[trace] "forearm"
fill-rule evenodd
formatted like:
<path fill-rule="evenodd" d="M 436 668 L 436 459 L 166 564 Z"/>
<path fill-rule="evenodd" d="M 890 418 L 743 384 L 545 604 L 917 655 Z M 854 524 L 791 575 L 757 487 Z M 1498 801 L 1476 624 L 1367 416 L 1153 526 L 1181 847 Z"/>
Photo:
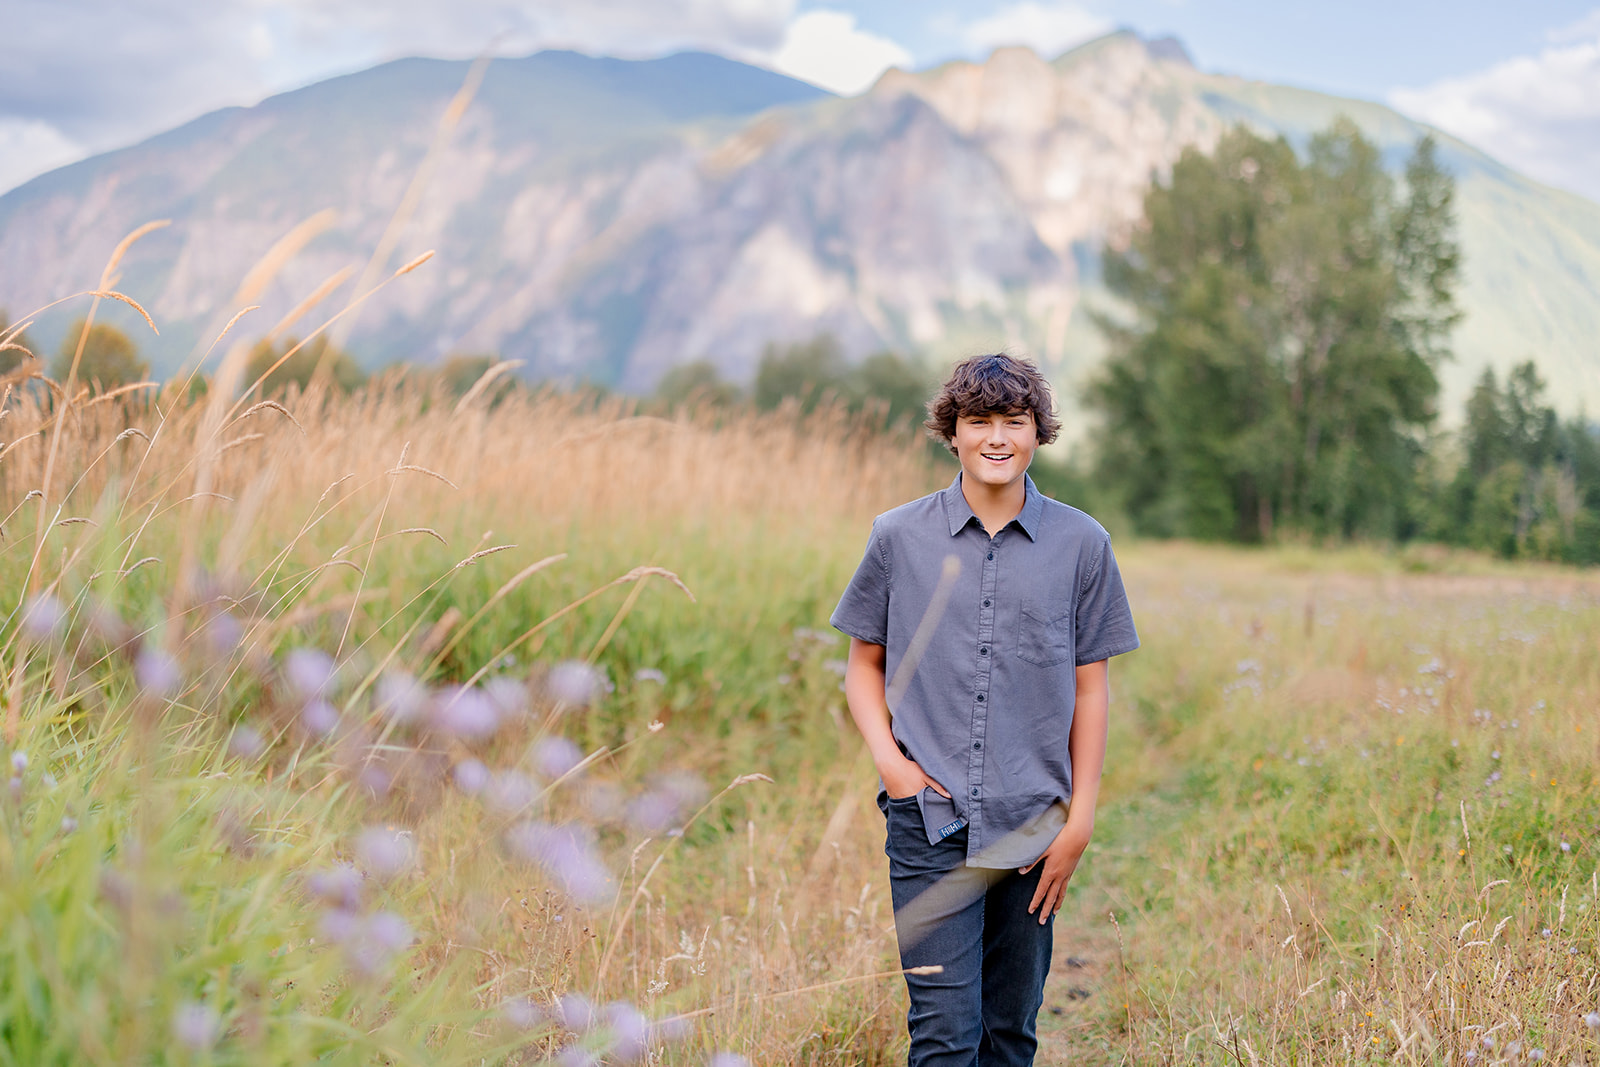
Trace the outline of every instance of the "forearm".
<path fill-rule="evenodd" d="M 1073 721 L 1069 736 L 1073 791 L 1068 820 L 1086 831 L 1092 829 L 1106 753 L 1109 711 L 1108 664 L 1103 661 L 1078 668 Z"/>
<path fill-rule="evenodd" d="M 881 773 L 886 761 L 902 755 L 892 733 L 891 716 L 886 699 L 885 651 L 883 646 L 874 645 L 852 638 L 845 676 L 845 694 L 850 713 Z"/>

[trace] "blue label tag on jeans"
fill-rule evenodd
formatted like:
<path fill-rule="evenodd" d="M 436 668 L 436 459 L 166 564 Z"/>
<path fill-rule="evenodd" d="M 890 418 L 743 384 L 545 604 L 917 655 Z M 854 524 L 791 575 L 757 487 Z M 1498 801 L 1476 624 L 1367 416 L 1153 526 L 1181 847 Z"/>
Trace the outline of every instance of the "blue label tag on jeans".
<path fill-rule="evenodd" d="M 966 819 L 958 819 L 940 828 L 939 835 L 941 839 L 947 838 L 960 830 L 966 826 Z"/>

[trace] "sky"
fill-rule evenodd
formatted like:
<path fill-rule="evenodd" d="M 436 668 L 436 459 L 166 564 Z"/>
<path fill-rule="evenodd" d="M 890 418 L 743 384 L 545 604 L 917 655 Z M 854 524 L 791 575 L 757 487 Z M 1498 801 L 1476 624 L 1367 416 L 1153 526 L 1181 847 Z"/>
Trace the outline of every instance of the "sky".
<path fill-rule="evenodd" d="M 146 0 L 0 0 L 8 44 L 0 53 L 0 191 L 86 155 L 130 144 L 222 106 L 253 104 L 266 96 L 402 56 L 524 55 L 548 46 L 639 58 L 695 47 L 776 69 L 846 95 L 863 91 L 889 66 L 919 69 L 954 58 L 981 59 L 999 45 L 1026 44 L 1047 57 L 1118 27 L 1179 38 L 1202 69 L 1380 101 L 1464 139 L 1531 177 L 1600 201 L 1600 0 L 1345 0 L 1339 4 L 1270 0 L 538 0 Z"/>

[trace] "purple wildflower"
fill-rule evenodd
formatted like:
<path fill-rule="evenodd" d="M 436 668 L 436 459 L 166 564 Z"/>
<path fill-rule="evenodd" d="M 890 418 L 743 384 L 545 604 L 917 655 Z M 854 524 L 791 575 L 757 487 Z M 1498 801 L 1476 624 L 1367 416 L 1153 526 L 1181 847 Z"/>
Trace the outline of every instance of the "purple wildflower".
<path fill-rule="evenodd" d="M 333 907 L 324 912 L 319 923 L 319 932 L 326 941 L 342 945 L 361 932 L 362 918 L 357 912 L 344 907 Z"/>
<path fill-rule="evenodd" d="M 523 715 L 528 709 L 529 699 L 527 688 L 524 684 L 510 677 L 498 676 L 487 681 L 483 687 L 485 693 L 499 711 L 509 718 Z"/>
<path fill-rule="evenodd" d="M 292 691 L 302 700 L 310 701 L 323 698 L 335 680 L 336 668 L 332 658 L 320 650 L 307 648 L 291 650 L 285 659 L 283 668 L 285 677 Z"/>
<path fill-rule="evenodd" d="M 601 1062 L 595 1054 L 576 1045 L 570 1045 L 560 1051 L 553 1062 L 559 1067 L 598 1067 Z"/>
<path fill-rule="evenodd" d="M 365 870 L 380 881 L 388 881 L 409 870 L 415 861 L 415 849 L 409 834 L 391 831 L 380 827 L 372 827 L 363 831 L 356 840 L 355 851 Z"/>
<path fill-rule="evenodd" d="M 247 723 L 240 723 L 234 728 L 229 741 L 229 752 L 242 759 L 252 759 L 260 755 L 265 750 L 265 742 L 259 731 Z"/>
<path fill-rule="evenodd" d="M 57 636 L 66 623 L 66 612 L 60 600 L 50 593 L 38 593 L 28 599 L 21 614 L 20 625 L 24 633 L 38 642 L 49 641 Z"/>
<path fill-rule="evenodd" d="M 738 1054 L 727 1052 L 719 1052 L 714 1055 L 709 1062 L 709 1067 L 751 1067 L 750 1061 Z"/>
<path fill-rule="evenodd" d="M 140 689 L 153 698 L 164 701 L 176 696 L 183 686 L 183 673 L 176 659 L 164 650 L 147 646 L 139 652 L 134 664 L 134 674 Z"/>
<path fill-rule="evenodd" d="M 466 794 L 475 795 L 483 791 L 490 779 L 490 772 L 482 762 L 476 759 L 466 759 L 455 765 L 452 774 L 456 787 Z"/>
<path fill-rule="evenodd" d="M 364 880 L 360 870 L 347 863 L 341 863 L 328 868 L 313 872 L 308 876 L 306 884 L 308 890 L 312 895 L 325 902 L 338 905 L 352 910 L 359 907 Z"/>
<path fill-rule="evenodd" d="M 550 671 L 546 679 L 546 688 L 552 699 L 558 703 L 585 707 L 597 700 L 605 685 L 604 678 L 596 668 L 584 661 L 568 660 L 556 664 Z"/>
<path fill-rule="evenodd" d="M 532 1029 L 545 1021 L 546 1013 L 530 998 L 525 996 L 508 998 L 501 1004 L 501 1016 L 511 1025 L 519 1029 Z"/>
<path fill-rule="evenodd" d="M 555 826 L 531 820 L 516 824 L 507 833 L 506 840 L 511 851 L 521 859 L 538 865 L 550 875 L 568 895 L 581 902 L 594 903 L 609 899 L 615 891 L 611 877 L 596 852 L 592 837 L 585 829 L 572 825 Z"/>
<path fill-rule="evenodd" d="M 405 671 L 395 670 L 385 673 L 378 681 L 375 688 L 376 704 L 381 713 L 397 724 L 405 724 L 415 721 L 425 712 L 428 699 L 428 688 Z"/>
<path fill-rule="evenodd" d="M 618 1001 L 607 1005 L 604 1011 L 605 1024 L 610 1033 L 610 1052 L 623 1062 L 635 1062 L 647 1057 L 650 1048 L 651 1026 L 648 1018 L 630 1004 Z"/>
<path fill-rule="evenodd" d="M 203 1051 L 212 1048 L 221 1036 L 221 1022 L 216 1010 L 202 1003 L 189 1001 L 180 1005 L 175 1011 L 172 1018 L 172 1033 L 175 1040 L 193 1051 Z"/>
<path fill-rule="evenodd" d="M 432 727 L 442 733 L 470 743 L 485 740 L 495 733 L 500 723 L 500 711 L 481 689 L 454 686 L 442 690 L 436 695 L 430 718 Z"/>
<path fill-rule="evenodd" d="M 219 612 L 207 621 L 204 632 L 204 639 L 207 651 L 215 658 L 222 659 L 232 654 L 243 640 L 244 632 L 243 624 L 233 615 L 227 612 Z"/>
<path fill-rule="evenodd" d="M 581 763 L 583 758 L 582 752 L 574 742 L 564 737 L 550 737 L 539 741 L 534 750 L 534 764 L 539 773 L 551 779 L 559 778 L 571 771 Z"/>
<path fill-rule="evenodd" d="M 393 778 L 389 771 L 380 765 L 369 763 L 363 767 L 358 776 L 357 780 L 369 796 L 375 799 L 380 799 L 387 796 L 393 784 Z"/>
<path fill-rule="evenodd" d="M 483 795 L 485 805 L 496 814 L 514 814 L 523 810 L 533 803 L 536 793 L 536 786 L 527 776 L 515 771 L 501 771 L 492 774 L 485 786 Z"/>
<path fill-rule="evenodd" d="M 684 773 L 674 773 L 659 777 L 653 788 L 635 798 L 627 807 L 627 818 L 638 832 L 653 835 L 664 832 L 678 824 L 684 814 L 703 804 L 708 792 L 703 782 L 695 776 Z"/>
<path fill-rule="evenodd" d="M 29 763 L 29 759 L 27 755 L 24 751 L 19 750 L 12 752 L 11 759 L 11 765 L 15 774 L 20 775 L 25 771 Z"/>
<path fill-rule="evenodd" d="M 337 709 L 323 699 L 313 699 L 302 708 L 299 718 L 301 726 L 313 736 L 324 737 L 334 732 L 340 723 L 340 715 Z"/>
<path fill-rule="evenodd" d="M 591 1001 L 581 994 L 569 993 L 559 998 L 556 1004 L 556 1016 L 561 1025 L 566 1031 L 578 1034 L 584 1034 L 596 1024 L 596 1011 Z"/>
<path fill-rule="evenodd" d="M 412 943 L 414 936 L 410 927 L 401 916 L 389 911 L 380 911 L 367 917 L 344 944 L 347 963 L 354 970 L 363 975 L 374 976 L 386 969 L 397 954 Z"/>
<path fill-rule="evenodd" d="M 616 819 L 623 810 L 625 796 L 620 787 L 611 782 L 591 782 L 584 793 L 584 801 L 590 815 L 595 819 L 605 821 Z"/>

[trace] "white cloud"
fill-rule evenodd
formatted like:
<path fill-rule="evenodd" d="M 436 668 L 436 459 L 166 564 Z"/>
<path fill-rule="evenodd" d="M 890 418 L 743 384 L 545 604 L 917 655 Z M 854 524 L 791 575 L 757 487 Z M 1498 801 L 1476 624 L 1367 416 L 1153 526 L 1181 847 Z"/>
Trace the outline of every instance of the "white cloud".
<path fill-rule="evenodd" d="M 819 9 L 802 14 L 788 25 L 781 44 L 769 60 L 774 69 L 846 96 L 857 94 L 870 87 L 883 72 L 892 66 L 910 67 L 912 56 L 895 41 L 857 28 L 855 16 L 846 13 Z"/>
<path fill-rule="evenodd" d="M 223 106 L 255 103 L 266 95 L 401 56 L 472 57 L 491 47 L 497 55 L 524 54 L 548 47 L 570 47 L 597 53 L 642 57 L 695 47 L 735 55 L 769 55 L 783 43 L 797 0 L 450 0 L 147 0 L 4 0 L 7 75 L 0 81 L 0 122 L 31 130 L 28 150 L 38 157 L 48 138 L 28 123 L 39 123 L 91 152 L 132 142 Z"/>
<path fill-rule="evenodd" d="M 961 34 L 972 51 L 985 52 L 1004 45 L 1027 45 L 1046 58 L 1053 58 L 1073 47 L 1111 31 L 1115 27 L 1110 20 L 1072 3 L 1041 3 L 1034 0 L 1025 0 L 965 25 Z"/>
<path fill-rule="evenodd" d="M 1390 92 L 1390 102 L 1398 109 L 1465 140 L 1533 178 L 1600 200 L 1600 11 L 1551 37 L 1554 43 L 1534 55 L 1511 58 L 1474 74 L 1442 80 L 1420 88 L 1400 88 Z"/>
<path fill-rule="evenodd" d="M 83 148 L 50 124 L 36 120 L 0 119 L 0 193 L 7 191 L 49 170 L 76 161 L 85 155 Z"/>

